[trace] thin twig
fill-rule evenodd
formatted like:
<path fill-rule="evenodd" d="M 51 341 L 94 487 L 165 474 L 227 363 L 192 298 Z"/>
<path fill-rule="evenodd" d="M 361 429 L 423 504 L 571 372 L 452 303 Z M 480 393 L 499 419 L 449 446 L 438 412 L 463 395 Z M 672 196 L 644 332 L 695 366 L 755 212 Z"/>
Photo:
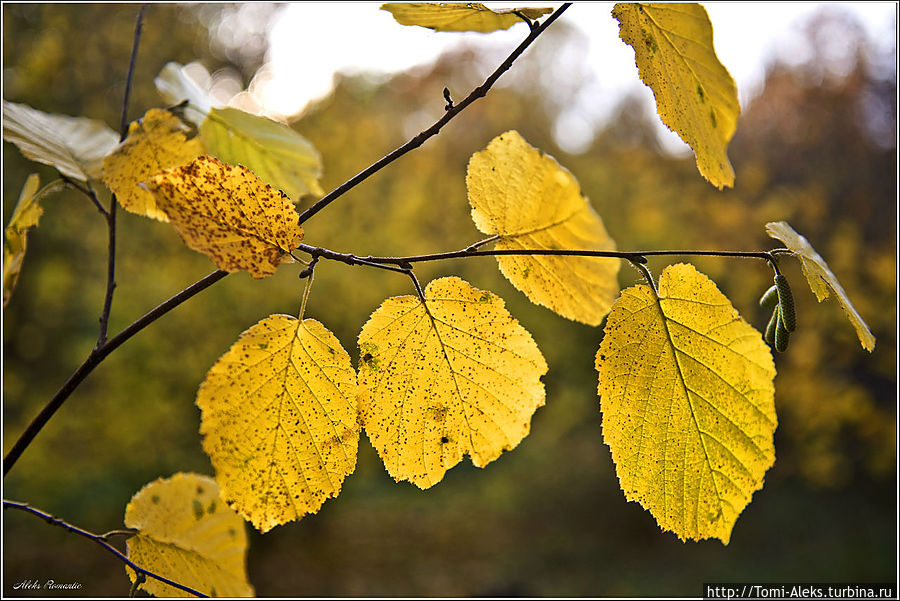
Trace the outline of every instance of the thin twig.
<path fill-rule="evenodd" d="M 173 296 L 137 320 L 101 346 L 94 349 L 88 357 L 69 378 L 23 432 L 3 460 L 4 477 L 10 470 L 35 437 L 80 384 L 106 357 L 127 340 L 171 310 L 228 275 L 228 272 L 217 270 Z"/>
<path fill-rule="evenodd" d="M 513 63 L 538 37 L 548 27 L 572 4 L 565 3 L 539 25 L 533 26 L 528 36 L 481 85 L 476 88 L 463 100 L 447 110 L 432 126 L 413 137 L 409 141 L 383 157 L 324 196 L 301 214 L 298 222 L 302 224 L 352 188 L 397 159 L 423 144 L 428 139 L 439 133 L 442 127 L 480 97 L 484 97 L 500 76 L 511 67 Z"/>
<path fill-rule="evenodd" d="M 108 219 L 109 214 L 107 210 L 100 202 L 93 188 L 83 186 L 75 180 L 69 177 L 64 174 L 60 173 L 60 177 L 66 185 L 80 192 L 88 198 L 105 218 Z"/>
<path fill-rule="evenodd" d="M 17 509 L 42 518 L 49 523 L 91 540 L 110 552 L 138 574 L 142 574 L 146 577 L 149 577 L 198 597 L 206 597 L 208 596 L 189 587 L 159 575 L 139 566 L 133 562 L 124 554 L 106 540 L 106 535 L 98 535 L 73 525 L 44 511 L 34 508 L 27 504 L 3 499 L 3 507 Z"/>
<path fill-rule="evenodd" d="M 107 340 L 109 322 L 114 293 L 116 286 L 115 278 L 116 260 L 116 219 L 118 202 L 115 193 L 110 198 L 110 207 L 106 213 L 108 238 L 107 283 L 103 307 L 99 321 L 99 330 L 96 348 L 102 347 Z M 139 10 L 136 21 L 123 101 L 120 123 L 120 142 L 126 139 L 128 131 L 128 109 L 137 55 L 141 36 L 144 13 L 147 5 L 143 4 Z"/>

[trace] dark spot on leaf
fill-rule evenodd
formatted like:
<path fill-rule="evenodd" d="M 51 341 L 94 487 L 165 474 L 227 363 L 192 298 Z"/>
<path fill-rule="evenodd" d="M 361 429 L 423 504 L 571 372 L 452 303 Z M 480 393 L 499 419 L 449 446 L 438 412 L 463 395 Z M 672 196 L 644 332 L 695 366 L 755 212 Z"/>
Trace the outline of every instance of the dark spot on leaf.
<path fill-rule="evenodd" d="M 204 509 L 202 503 L 197 499 L 193 499 L 193 510 L 195 519 L 200 520 L 204 515 Z"/>
<path fill-rule="evenodd" d="M 701 103 L 705 103 L 705 96 L 702 87 L 698 85 L 697 88 L 697 92 L 700 99 Z"/>
<path fill-rule="evenodd" d="M 158 495 L 153 495 L 151 498 L 151 502 L 154 504 L 159 504 L 160 498 Z"/>
<path fill-rule="evenodd" d="M 445 444 L 449 443 L 449 438 L 445 436 L 442 436 L 440 442 L 442 443 L 440 444 Z"/>

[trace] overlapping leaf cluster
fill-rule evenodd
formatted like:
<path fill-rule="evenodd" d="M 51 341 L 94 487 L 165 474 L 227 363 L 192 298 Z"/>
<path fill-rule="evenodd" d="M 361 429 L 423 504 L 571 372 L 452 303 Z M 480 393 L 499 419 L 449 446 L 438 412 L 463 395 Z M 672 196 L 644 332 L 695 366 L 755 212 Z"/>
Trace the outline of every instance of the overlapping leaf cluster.
<path fill-rule="evenodd" d="M 357 368 L 334 335 L 321 322 L 302 316 L 271 315 L 251 326 L 211 368 L 197 394 L 204 448 L 211 459 L 217 479 L 185 473 L 149 484 L 128 505 L 124 522 L 137 532 L 128 542 L 130 559 L 154 567 L 205 594 L 235 596 L 253 594 L 243 566 L 247 543 L 241 516 L 262 532 L 318 511 L 354 470 L 360 434 L 365 431 L 391 476 L 428 489 L 467 455 L 481 468 L 517 446 L 529 433 L 532 416 L 547 401 L 542 378 L 549 368 L 531 335 L 506 309 L 503 300 L 454 276 L 433 281 L 417 294 L 386 299 L 360 330 Z M 509 130 L 471 157 L 465 178 L 474 225 L 493 242 L 500 271 L 526 298 L 568 319 L 606 328 L 595 359 L 605 442 L 609 445 L 625 497 L 647 507 L 661 527 L 684 539 L 718 538 L 727 545 L 735 522 L 774 463 L 774 362 L 761 334 L 743 319 L 711 280 L 686 263 L 666 267 L 657 284 L 642 266 L 648 284 L 618 289 L 619 258 L 587 255 L 617 246 L 571 172 Z M 116 146 L 115 134 L 99 123 L 52 115 L 4 101 L 4 135 L 32 159 L 55 166 L 65 178 L 87 183 L 101 178 L 127 210 L 172 224 L 190 247 L 208 255 L 220 269 L 265 277 L 290 260 L 304 237 L 293 202 L 302 194 L 321 195 L 319 153 L 288 126 L 229 108 L 216 108 L 178 65 L 169 64 L 156 83 L 174 109 L 152 109 L 129 127 L 127 138 Z M 655 91 L 660 117 L 693 147 L 701 174 L 718 187 L 734 184 L 726 149 L 740 112 L 732 80 L 714 54 L 708 18 L 699 5 L 616 5 L 622 40 L 634 47 L 642 79 Z M 422 4 L 385 4 L 399 22 L 445 31 L 493 31 L 545 15 L 550 9 L 492 10 L 470 3 L 438 6 Z M 766 226 L 799 260 L 819 301 L 834 291 L 868 351 L 875 340 L 821 256 L 784 221 Z M 4 253 L 4 305 L 20 271 L 28 231 L 41 216 L 37 177 L 27 181 L 6 234 Z M 155 596 L 185 592 L 154 581 L 142 585 Z M 580 257 L 545 254 L 562 250 L 583 252 Z"/>

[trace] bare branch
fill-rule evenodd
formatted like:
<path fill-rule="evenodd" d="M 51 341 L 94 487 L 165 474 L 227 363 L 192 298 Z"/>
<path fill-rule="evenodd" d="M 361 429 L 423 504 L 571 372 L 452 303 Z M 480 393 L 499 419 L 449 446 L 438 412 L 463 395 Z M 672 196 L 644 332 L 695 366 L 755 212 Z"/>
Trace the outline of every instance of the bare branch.
<path fill-rule="evenodd" d="M 105 540 L 111 533 L 103 535 L 98 535 L 73 525 L 57 517 L 24 503 L 3 499 L 3 509 L 12 508 L 20 510 L 42 518 L 50 524 L 56 526 L 93 541 L 114 555 L 139 575 L 152 578 L 198 597 L 207 597 L 207 595 L 157 574 L 139 566 L 133 562 L 124 554 Z M 113 531 L 113 533 L 123 533 L 127 531 Z"/>

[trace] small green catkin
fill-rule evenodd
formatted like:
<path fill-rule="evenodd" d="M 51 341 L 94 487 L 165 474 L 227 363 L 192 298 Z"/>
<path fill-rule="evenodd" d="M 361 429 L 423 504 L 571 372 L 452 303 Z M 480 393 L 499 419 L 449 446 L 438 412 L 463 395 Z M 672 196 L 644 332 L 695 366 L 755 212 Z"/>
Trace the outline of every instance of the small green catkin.
<path fill-rule="evenodd" d="M 759 305 L 764 308 L 771 308 L 775 306 L 778 302 L 778 297 L 777 286 L 774 285 L 765 292 L 759 300 Z"/>
<path fill-rule="evenodd" d="M 776 351 L 781 352 L 785 352 L 789 343 L 790 335 L 785 326 L 781 311 L 776 311 L 777 317 L 777 323 L 775 331 L 775 336 L 774 338 Z"/>
<path fill-rule="evenodd" d="M 796 321 L 794 303 L 791 290 L 786 277 L 778 273 L 774 278 L 779 300 L 780 311 L 786 332 L 793 332 L 796 328 Z"/>
<path fill-rule="evenodd" d="M 777 306 L 773 311 L 770 319 L 766 328 L 764 338 L 766 342 L 771 345 L 774 344 L 776 328 L 779 315 L 780 311 Z"/>

